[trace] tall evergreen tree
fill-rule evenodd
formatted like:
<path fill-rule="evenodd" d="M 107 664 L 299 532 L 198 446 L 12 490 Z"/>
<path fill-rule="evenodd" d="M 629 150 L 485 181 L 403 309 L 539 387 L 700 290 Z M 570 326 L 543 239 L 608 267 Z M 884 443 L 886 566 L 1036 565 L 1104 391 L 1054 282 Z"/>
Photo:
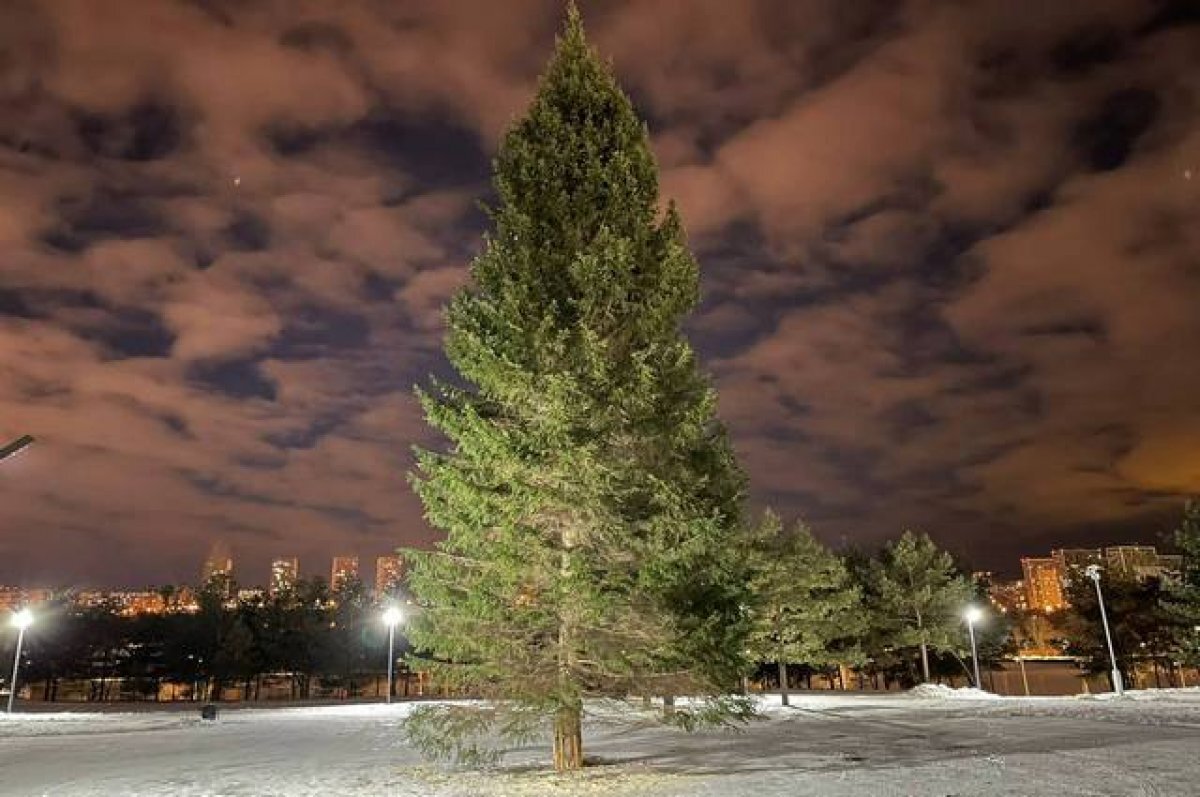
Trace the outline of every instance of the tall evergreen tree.
<path fill-rule="evenodd" d="M 1117 661 L 1127 687 L 1137 688 L 1138 662 L 1151 663 L 1157 679 L 1160 665 L 1169 664 L 1181 628 L 1164 604 L 1165 586 L 1158 578 L 1137 579 L 1127 574 L 1114 574 L 1107 570 L 1102 581 L 1103 597 Z M 1096 591 L 1091 579 L 1081 578 L 1068 583 L 1067 596 L 1070 608 L 1059 621 L 1071 655 L 1084 658 L 1091 672 L 1108 673 L 1111 665 Z"/>
<path fill-rule="evenodd" d="M 975 590 L 970 580 L 960 574 L 950 554 L 939 549 L 927 535 L 906 531 L 899 540 L 888 544 L 870 570 L 868 580 L 863 586 L 876 617 L 877 624 L 886 631 L 894 647 L 919 648 L 922 675 L 925 682 L 930 679 L 929 649 L 954 650 L 963 647 L 963 610 L 975 599 Z"/>
<path fill-rule="evenodd" d="M 468 757 L 479 752 L 470 731 L 531 738 L 545 718 L 553 718 L 554 764 L 560 771 L 582 766 L 581 713 L 585 695 L 718 694 L 735 683 L 743 668 L 745 577 L 728 533 L 739 522 L 744 480 L 715 412 L 715 397 L 679 327 L 698 300 L 698 274 L 674 208 L 660 215 L 656 170 L 645 129 L 609 70 L 590 48 L 574 6 L 530 108 L 508 133 L 496 158 L 494 229 L 472 267 L 472 283 L 448 308 L 447 354 L 462 380 L 420 394 L 427 419 L 451 441 L 445 452 L 419 451 L 414 485 L 431 523 L 448 535 L 435 551 L 409 551 L 411 586 L 423 606 L 408 635 L 436 679 L 452 687 L 496 698 L 489 709 L 430 709 L 418 712 L 407 731 L 426 751 Z"/>
<path fill-rule="evenodd" d="M 859 587 L 852 582 L 844 562 L 819 542 L 803 523 L 786 532 L 776 515 L 767 514 L 759 525 L 755 539 L 751 581 L 752 603 L 749 649 L 757 661 L 774 661 L 778 666 L 782 703 L 788 705 L 788 664 L 799 663 L 820 667 L 853 662 L 859 658 L 858 639 L 866 631 Z"/>
<path fill-rule="evenodd" d="M 1164 607 L 1176 631 L 1174 649 L 1175 656 L 1186 665 L 1195 666 L 1200 665 L 1200 500 L 1191 500 L 1186 503 L 1182 520 L 1174 535 L 1174 541 L 1182 555 L 1182 567 L 1176 577 L 1168 580 L 1164 587 Z"/>

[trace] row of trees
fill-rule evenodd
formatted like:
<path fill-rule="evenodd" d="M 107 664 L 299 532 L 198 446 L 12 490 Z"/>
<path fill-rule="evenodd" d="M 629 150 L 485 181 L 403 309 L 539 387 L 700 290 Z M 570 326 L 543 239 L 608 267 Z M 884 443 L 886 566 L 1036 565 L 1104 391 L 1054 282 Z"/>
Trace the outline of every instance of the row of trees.
<path fill-rule="evenodd" d="M 926 535 L 907 532 L 872 558 L 855 552 L 844 558 L 825 548 L 802 523 L 786 530 L 777 517 L 769 514 L 748 534 L 747 547 L 751 576 L 749 655 L 752 661 L 775 663 L 785 705 L 788 701 L 789 665 L 801 665 L 811 672 L 850 665 L 872 676 L 907 684 L 929 680 L 933 674 L 966 674 L 963 610 L 974 602 L 984 600 L 977 585 L 961 573 L 948 553 L 939 549 Z M 981 638 L 984 655 L 993 657 L 1008 642 L 1007 623 L 993 621 Z"/>
<path fill-rule="evenodd" d="M 360 682 L 372 679 L 386 667 L 387 634 L 361 583 L 348 581 L 334 594 L 322 580 L 300 581 L 294 588 L 259 597 L 231 600 L 232 584 L 216 577 L 198 592 L 198 610 L 127 616 L 116 606 L 75 607 L 67 596 L 39 609 L 37 626 L 27 635 L 22 680 L 41 683 L 43 700 L 56 700 L 63 681 L 87 683 L 87 699 L 106 700 L 119 696 L 157 698 L 163 684 L 187 685 L 190 697 L 218 699 L 229 688 L 240 688 L 244 699 L 257 699 L 265 675 L 289 678 L 289 697 L 308 698 L 317 679 L 323 687 L 352 695 Z"/>
<path fill-rule="evenodd" d="M 971 582 L 946 552 L 939 550 L 925 535 L 909 533 L 886 545 L 874 559 L 854 551 L 842 558 L 820 545 L 802 524 L 788 532 L 770 515 L 754 531 L 747 547 L 754 564 L 751 643 L 749 650 L 753 661 L 775 663 L 786 703 L 787 666 L 800 664 L 807 673 L 846 665 L 873 676 L 906 685 L 936 677 L 968 674 L 963 609 L 970 604 L 986 605 L 985 585 Z M 1182 554 L 1182 571 L 1167 578 L 1136 578 L 1134 574 L 1106 571 L 1102 584 L 1119 667 L 1130 684 L 1139 670 L 1154 673 L 1153 686 L 1178 683 L 1177 666 L 1200 667 L 1200 502 L 1189 502 L 1172 542 Z M 1083 662 L 1086 672 L 1107 675 L 1110 665 L 1093 581 L 1077 573 L 1067 584 L 1069 608 L 1050 617 L 1038 613 L 990 614 L 977 630 L 981 660 L 987 662 L 1018 653 L 1033 622 L 1053 625 L 1052 645 Z"/>
<path fill-rule="evenodd" d="M 309 698 L 313 680 L 352 695 L 357 683 L 376 677 L 384 665 L 386 635 L 361 584 L 350 580 L 335 595 L 317 578 L 276 594 L 230 602 L 231 585 L 216 579 L 199 592 L 199 612 L 125 616 L 114 606 L 73 607 L 64 599 L 41 608 L 38 627 L 26 646 L 26 677 L 41 684 L 43 700 L 55 700 L 62 680 L 87 681 L 90 700 L 109 700 L 118 687 L 124 694 L 157 697 L 162 683 L 190 684 L 193 696 L 216 695 L 231 687 L 240 687 L 244 699 L 256 698 L 263 675 L 274 674 L 290 678 L 290 698 Z M 927 536 L 910 532 L 883 547 L 874 558 L 854 551 L 842 557 L 822 545 L 802 523 L 788 529 L 770 513 L 743 533 L 748 582 L 746 664 L 781 687 L 784 703 L 796 675 L 840 677 L 843 666 L 876 683 L 908 685 L 938 677 L 968 675 L 962 608 L 987 598 Z M 1185 564 L 1178 578 L 1166 581 L 1105 576 L 1104 587 L 1119 665 L 1130 683 L 1137 664 L 1161 668 L 1167 684 L 1173 683 L 1175 665 L 1200 666 L 1200 503 L 1190 503 L 1174 538 Z M 1097 674 L 1109 670 L 1095 590 L 1089 580 L 1075 579 L 1068 588 L 1071 608 L 1057 616 L 1058 644 Z M 1018 651 L 1012 630 L 1027 618 L 994 614 L 979 628 L 980 657 L 987 662 Z"/>
<path fill-rule="evenodd" d="M 87 682 L 91 701 L 136 696 L 156 699 L 163 684 L 189 684 L 189 697 L 218 696 L 231 687 L 241 688 L 243 699 L 256 699 L 265 674 L 290 678 L 290 698 L 309 698 L 313 680 L 352 693 L 357 682 L 375 677 L 384 665 L 386 636 L 374 607 L 359 582 L 349 581 L 334 595 L 319 578 L 273 594 L 232 600 L 233 586 L 217 577 L 198 592 L 198 610 L 126 616 L 116 604 L 76 608 L 66 596 L 40 608 L 38 625 L 25 648 L 25 679 L 39 682 L 43 700 L 57 700 L 62 681 Z M 750 604 L 743 606 L 747 631 L 745 660 L 754 664 L 771 663 L 786 694 L 789 666 L 810 674 L 846 665 L 900 684 L 929 678 L 930 651 L 934 652 L 934 674 L 961 673 L 962 634 L 961 607 L 973 597 L 973 588 L 925 535 L 906 534 L 875 558 L 841 558 L 820 544 L 802 524 L 786 530 L 774 515 L 768 515 L 746 533 Z"/>

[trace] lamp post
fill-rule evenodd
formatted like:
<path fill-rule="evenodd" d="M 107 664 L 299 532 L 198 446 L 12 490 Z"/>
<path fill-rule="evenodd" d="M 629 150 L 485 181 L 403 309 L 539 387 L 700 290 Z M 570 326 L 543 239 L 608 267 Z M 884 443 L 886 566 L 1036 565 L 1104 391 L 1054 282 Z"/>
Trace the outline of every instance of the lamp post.
<path fill-rule="evenodd" d="M 0 448 L 0 462 L 15 455 L 28 447 L 34 442 L 34 438 L 29 435 L 25 435 L 17 439 Z"/>
<path fill-rule="evenodd" d="M 1025 696 L 1030 696 L 1030 691 L 1026 668 L 1025 660 L 1024 656 L 1018 654 L 1017 659 L 1019 664 L 1024 690 Z"/>
<path fill-rule="evenodd" d="M 18 685 L 19 666 L 25 630 L 33 623 L 34 618 L 32 613 L 27 607 L 13 614 L 11 621 L 12 625 L 18 629 L 18 635 L 7 706 L 7 713 L 11 714 Z"/>
<path fill-rule="evenodd" d="M 402 614 L 399 608 L 392 606 L 386 609 L 381 617 L 388 629 L 388 647 L 387 690 L 386 702 L 391 703 L 394 690 L 393 686 L 394 678 L 394 644 L 395 628 L 402 618 Z"/>
<path fill-rule="evenodd" d="M 1085 571 L 1086 575 L 1093 580 L 1095 587 L 1111 665 L 1111 679 L 1114 692 L 1119 696 L 1124 694 L 1123 680 L 1118 666 L 1107 616 L 1106 609 L 1100 584 L 1101 568 L 1096 565 L 1089 565 Z"/>
<path fill-rule="evenodd" d="M 983 612 L 978 606 L 970 606 L 965 610 L 964 615 L 968 627 L 971 645 L 975 685 L 977 689 L 982 689 L 978 659 L 976 638 L 974 629 L 975 623 L 979 621 L 983 616 Z"/>

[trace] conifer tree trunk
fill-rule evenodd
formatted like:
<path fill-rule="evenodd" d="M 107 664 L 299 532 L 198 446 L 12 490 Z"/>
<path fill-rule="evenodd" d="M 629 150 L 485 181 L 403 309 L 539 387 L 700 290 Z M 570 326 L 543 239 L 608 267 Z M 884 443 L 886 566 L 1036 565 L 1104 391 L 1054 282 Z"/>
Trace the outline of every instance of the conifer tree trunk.
<path fill-rule="evenodd" d="M 581 701 L 574 700 L 561 706 L 555 712 L 554 723 L 553 758 L 556 771 L 563 772 L 578 770 L 583 766 L 581 717 L 582 711 Z M 572 670 L 574 662 L 574 619 L 568 604 L 560 608 L 558 661 L 560 689 L 567 694 L 572 687 Z M 572 576 L 571 550 L 575 547 L 576 539 L 571 529 L 567 528 L 561 534 L 563 549 L 560 560 L 560 576 L 566 584 Z"/>
<path fill-rule="evenodd" d="M 780 687 L 781 701 L 782 705 L 789 706 L 788 675 L 787 663 L 781 659 L 778 663 L 778 668 Z"/>
<path fill-rule="evenodd" d="M 923 682 L 928 683 L 930 680 L 930 670 L 928 652 L 927 637 L 921 612 L 918 610 L 916 613 L 916 619 L 921 638 L 920 645 L 921 660 L 922 666 Z"/>
<path fill-rule="evenodd" d="M 553 757 L 556 771 L 563 772 L 578 770 L 583 767 L 582 728 L 582 716 L 581 705 L 559 706 L 554 719 Z"/>

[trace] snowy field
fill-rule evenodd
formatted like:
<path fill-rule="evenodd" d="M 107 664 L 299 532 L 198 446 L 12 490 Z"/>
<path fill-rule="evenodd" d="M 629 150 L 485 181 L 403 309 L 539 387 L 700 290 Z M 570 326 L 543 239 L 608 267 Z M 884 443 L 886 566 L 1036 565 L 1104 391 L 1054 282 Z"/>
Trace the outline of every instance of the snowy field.
<path fill-rule="evenodd" d="M 841 795 L 1200 795 L 1200 689 L 1135 692 L 1126 698 L 997 698 L 969 690 L 955 691 L 933 687 L 906 694 L 801 693 L 789 709 L 764 701 L 764 718 L 740 732 L 683 733 L 653 724 L 635 708 L 598 707 L 588 721 L 585 743 L 594 765 L 578 776 L 560 777 L 542 770 L 549 755 L 544 746 L 517 750 L 497 770 L 480 773 L 427 764 L 405 745 L 399 728 L 407 704 L 284 709 L 225 709 L 216 723 L 202 723 L 193 712 L 0 714 L 0 794 L 27 797 L 42 795 L 180 795 L 186 797 L 373 795 L 405 797 L 584 795 L 722 796 Z"/>

